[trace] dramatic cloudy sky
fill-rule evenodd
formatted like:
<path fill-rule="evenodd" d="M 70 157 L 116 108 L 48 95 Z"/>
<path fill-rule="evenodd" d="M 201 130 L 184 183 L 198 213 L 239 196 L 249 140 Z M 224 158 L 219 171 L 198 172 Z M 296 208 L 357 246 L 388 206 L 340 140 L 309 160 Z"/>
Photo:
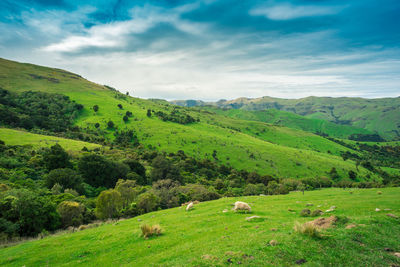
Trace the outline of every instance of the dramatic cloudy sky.
<path fill-rule="evenodd" d="M 202 0 L 196 1 L 164 0 L 144 1 L 72 0 L 0 0 L 0 57 L 66 69 L 79 74 L 92 81 L 113 86 L 123 92 L 129 91 L 136 96 L 148 98 L 217 100 L 223 98 L 271 96 L 289 98 L 294 98 L 312 95 L 327 96 L 393 97 L 400 95 L 400 0 L 265 0 Z"/>

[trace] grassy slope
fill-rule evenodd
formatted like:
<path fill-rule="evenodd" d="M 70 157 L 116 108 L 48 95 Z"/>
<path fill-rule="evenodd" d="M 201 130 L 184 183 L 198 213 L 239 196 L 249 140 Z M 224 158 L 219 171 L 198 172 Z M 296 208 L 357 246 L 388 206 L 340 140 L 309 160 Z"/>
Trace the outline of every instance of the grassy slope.
<path fill-rule="evenodd" d="M 400 215 L 399 188 L 384 188 L 382 196 L 377 194 L 378 189 L 369 189 L 355 190 L 353 194 L 341 189 L 329 189 L 307 192 L 303 196 L 299 191 L 286 195 L 259 197 L 223 198 L 219 200 L 201 203 L 188 213 L 182 207 L 150 213 L 135 218 L 74 233 L 48 237 L 41 240 L 29 242 L 0 250 L 0 266 L 84 266 L 89 264 L 93 266 L 207 266 L 211 265 L 222 266 L 229 265 L 228 258 L 236 265 L 239 261 L 247 266 L 290 266 L 300 259 L 308 260 L 306 266 L 387 266 L 400 264 L 400 258 L 396 258 L 391 252 L 386 252 L 383 248 L 390 248 L 396 251 L 400 250 L 398 239 L 400 232 L 399 220 L 387 216 L 385 211 L 375 212 L 375 208 L 391 209 L 390 213 Z M 332 214 L 349 217 L 351 223 L 365 225 L 346 230 L 344 224 L 325 231 L 323 239 L 313 238 L 295 233 L 293 227 L 295 221 L 304 222 L 313 219 L 299 217 L 299 211 L 306 207 L 306 203 L 313 203 L 315 210 L 319 204 L 324 211 L 334 204 L 337 208 Z M 163 235 L 145 240 L 139 236 L 139 226 L 144 223 L 151 224 L 160 224 L 164 231 Z M 231 204 L 238 200 L 247 201 L 252 207 L 251 215 L 231 211 Z M 249 222 L 245 218 L 252 215 L 258 215 L 267 219 Z M 275 246 L 268 246 L 269 240 L 276 240 L 279 244 Z M 295 213 L 288 212 L 288 208 L 295 209 Z M 223 214 L 224 209 L 230 210 Z M 271 231 L 272 227 L 278 231 Z"/>
<path fill-rule="evenodd" d="M 222 108 L 230 108 L 250 110 L 254 110 L 277 109 L 291 112 L 314 119 L 321 119 L 341 124 L 346 123 L 358 128 L 363 128 L 370 131 L 379 133 L 380 135 L 389 140 L 400 137 L 400 97 L 394 98 L 369 99 L 340 97 L 342 98 L 320 97 L 309 97 L 298 99 L 283 99 L 268 97 L 262 97 L 253 99 L 243 98 L 239 98 L 234 100 L 212 103 Z M 175 103 L 183 104 L 179 101 Z"/>
<path fill-rule="evenodd" d="M 72 140 L 58 137 L 35 134 L 20 130 L 9 129 L 5 128 L 0 128 L 0 140 L 4 141 L 8 145 L 31 145 L 35 147 L 48 147 L 58 143 L 60 145 L 68 150 L 73 151 L 80 151 L 83 147 L 87 147 L 89 149 L 93 149 L 101 146 L 100 145 L 76 140 Z"/>
<path fill-rule="evenodd" d="M 346 138 L 353 134 L 371 134 L 372 132 L 365 129 L 343 125 L 339 125 L 322 119 L 313 119 L 298 115 L 294 113 L 273 109 L 254 111 L 239 109 L 222 109 L 208 106 L 201 108 L 214 112 L 218 114 L 240 119 L 264 122 L 296 129 L 314 133 L 319 132 L 327 134 L 330 136 L 340 138 Z"/>
<path fill-rule="evenodd" d="M 117 99 L 118 93 L 111 91 L 100 85 L 88 81 L 74 74 L 61 70 L 47 68 L 29 64 L 22 64 L 0 59 L 0 87 L 9 90 L 19 92 L 29 90 L 34 90 L 65 94 L 85 106 L 81 117 L 75 122 L 81 127 L 94 127 L 95 122 L 100 122 L 101 128 L 106 129 L 106 122 L 111 119 L 120 129 L 127 128 L 135 129 L 142 144 L 154 146 L 163 151 L 172 152 L 182 149 L 188 154 L 200 158 L 211 158 L 213 150 L 217 150 L 218 159 L 223 163 L 231 164 L 235 168 L 241 169 L 254 170 L 264 174 L 272 174 L 282 177 L 307 177 L 325 175 L 334 165 L 344 178 L 349 170 L 356 170 L 354 162 L 348 161 L 344 162 L 338 155 L 347 148 L 310 133 L 262 123 L 233 119 L 192 109 L 183 110 L 196 118 L 200 118 L 202 122 L 189 125 L 182 125 L 170 122 L 164 122 L 155 117 L 147 118 L 146 113 L 147 109 L 171 111 L 175 106 L 158 102 L 129 97 L 125 99 Z M 133 112 L 133 116 L 127 124 L 123 122 L 122 117 L 127 110 Z M 361 167 L 359 177 L 363 178 L 369 172 Z M 91 106 L 98 104 L 100 108 L 97 114 L 92 111 Z M 241 129 L 241 134 L 226 127 Z M 123 104 L 124 110 L 117 109 L 118 103 Z M 113 131 L 109 130 L 108 137 L 113 138 Z M 327 154 L 328 149 L 333 155 Z M 31 74 L 38 75 L 33 78 Z"/>

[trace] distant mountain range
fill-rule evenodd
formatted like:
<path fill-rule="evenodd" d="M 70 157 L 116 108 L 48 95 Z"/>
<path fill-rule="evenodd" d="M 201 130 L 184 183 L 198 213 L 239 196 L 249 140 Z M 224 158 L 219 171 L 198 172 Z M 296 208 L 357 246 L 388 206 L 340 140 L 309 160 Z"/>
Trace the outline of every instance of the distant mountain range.
<path fill-rule="evenodd" d="M 274 109 L 294 113 L 309 119 L 316 119 L 328 121 L 340 125 L 346 125 L 364 129 L 377 134 L 388 140 L 398 140 L 400 137 L 400 97 L 394 98 L 367 99 L 361 98 L 342 97 L 338 98 L 326 97 L 309 97 L 298 99 L 282 99 L 265 96 L 258 98 L 239 98 L 232 100 L 220 100 L 216 102 L 206 102 L 198 100 L 180 100 L 170 101 L 170 103 L 181 106 L 190 107 L 201 106 L 199 107 L 212 106 L 224 109 L 237 109 L 251 111 L 256 111 Z"/>

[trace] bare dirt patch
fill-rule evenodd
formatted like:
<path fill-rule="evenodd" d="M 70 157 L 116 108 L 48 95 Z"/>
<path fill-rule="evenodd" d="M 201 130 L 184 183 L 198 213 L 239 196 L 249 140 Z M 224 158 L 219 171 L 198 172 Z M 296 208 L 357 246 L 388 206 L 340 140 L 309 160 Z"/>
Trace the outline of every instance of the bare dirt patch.
<path fill-rule="evenodd" d="M 337 221 L 337 217 L 335 216 L 329 216 L 331 217 L 324 218 L 320 218 L 316 219 L 313 221 L 308 222 L 308 223 L 313 225 L 317 227 L 322 229 L 326 229 L 332 227 L 333 224 Z"/>

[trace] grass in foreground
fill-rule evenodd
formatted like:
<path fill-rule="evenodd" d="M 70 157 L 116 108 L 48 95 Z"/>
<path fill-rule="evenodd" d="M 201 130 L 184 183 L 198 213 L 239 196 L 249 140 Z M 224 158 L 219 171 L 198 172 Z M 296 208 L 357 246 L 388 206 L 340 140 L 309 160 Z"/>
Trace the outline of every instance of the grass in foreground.
<path fill-rule="evenodd" d="M 353 190 L 351 195 L 348 190 L 334 189 L 306 192 L 304 196 L 297 191 L 288 195 L 227 198 L 198 204 L 192 212 L 186 212 L 184 208 L 177 208 L 150 213 L 127 220 L 69 234 L 48 237 L 41 240 L 29 242 L 0 250 L 0 266 L 74 266 L 78 265 L 89 266 L 151 266 L 223 266 L 231 264 L 242 264 L 248 266 L 289 266 L 302 263 L 306 266 L 381 266 L 400 265 L 400 259 L 393 254 L 400 251 L 398 239 L 400 232 L 399 219 L 387 216 L 387 212 L 400 216 L 400 188 L 373 189 Z M 299 217 L 299 212 L 310 203 L 324 211 L 333 206 L 337 207 L 333 212 L 325 214 L 324 218 L 334 215 L 342 218 L 347 217 L 350 221 L 322 231 L 323 235 L 319 239 L 294 232 L 295 221 L 302 223 L 316 219 Z M 140 236 L 142 224 L 155 225 L 159 224 L 164 234 L 146 239 Z M 245 201 L 252 206 L 252 214 L 233 213 L 231 204 L 238 200 Z M 246 216 L 261 215 L 265 220 L 246 220 Z M 382 211 L 376 212 L 376 207 Z M 222 212 L 225 208 L 229 212 Z"/>

